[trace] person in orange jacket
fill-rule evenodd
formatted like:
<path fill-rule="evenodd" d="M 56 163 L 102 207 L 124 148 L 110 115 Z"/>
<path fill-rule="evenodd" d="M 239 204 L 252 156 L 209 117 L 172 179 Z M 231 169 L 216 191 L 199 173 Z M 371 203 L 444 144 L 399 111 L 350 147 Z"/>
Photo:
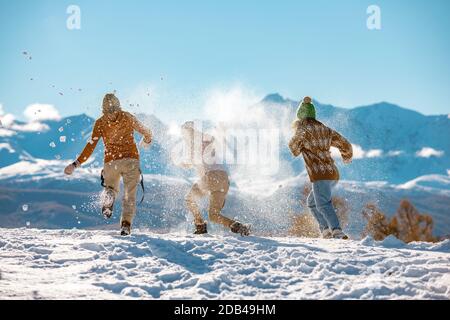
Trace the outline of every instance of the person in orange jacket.
<path fill-rule="evenodd" d="M 113 94 L 109 93 L 104 96 L 102 110 L 103 114 L 95 123 L 90 141 L 86 145 L 80 156 L 72 163 L 65 168 L 65 174 L 70 175 L 87 160 L 92 154 L 99 140 L 102 138 L 105 146 L 104 159 L 104 167 L 102 173 L 105 188 L 102 197 L 102 212 L 105 218 L 111 218 L 113 211 L 114 202 L 120 190 L 120 178 L 123 178 L 124 188 L 124 193 L 122 206 L 121 225 L 121 235 L 129 235 L 131 232 L 131 227 L 136 211 L 136 194 L 141 175 L 140 167 L 139 154 L 134 137 L 135 130 L 144 137 L 140 144 L 145 148 L 148 148 L 152 141 L 152 134 L 151 130 L 147 128 L 133 115 L 121 109 L 119 99 Z"/>

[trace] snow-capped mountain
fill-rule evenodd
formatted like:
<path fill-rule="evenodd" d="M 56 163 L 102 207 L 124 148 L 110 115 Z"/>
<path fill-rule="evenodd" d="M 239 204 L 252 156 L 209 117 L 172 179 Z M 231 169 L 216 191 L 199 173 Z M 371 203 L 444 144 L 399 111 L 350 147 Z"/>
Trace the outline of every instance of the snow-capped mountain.
<path fill-rule="evenodd" d="M 422 212 L 431 214 L 435 219 L 435 233 L 439 235 L 450 234 L 450 196 L 449 153 L 450 119 L 446 116 L 427 116 L 386 103 L 352 109 L 339 108 L 315 102 L 318 118 L 347 137 L 354 144 L 355 158 L 351 166 L 344 166 L 337 160 L 342 180 L 337 193 L 350 202 L 352 219 L 349 232 L 358 237 L 363 225 L 360 214 L 363 206 L 369 202 L 377 203 L 388 215 L 395 212 L 401 199 L 408 198 Z M 118 217 L 106 223 L 98 213 L 98 194 L 101 189 L 99 178 L 102 162 L 103 147 L 100 143 L 91 160 L 72 177 L 65 177 L 62 170 L 82 149 L 90 136 L 94 120 L 85 114 L 57 120 L 31 124 L 16 122 L 0 129 L 0 226 L 7 227 L 25 226 L 57 228 L 98 228 L 117 223 Z M 239 180 L 241 172 L 236 173 L 231 170 L 233 184 L 223 213 L 252 223 L 255 230 L 261 234 L 285 234 L 291 223 L 291 214 L 297 214 L 304 211 L 299 201 L 300 190 L 307 181 L 302 160 L 293 158 L 286 145 L 291 133 L 290 124 L 294 118 L 298 103 L 275 94 L 268 96 L 254 107 L 264 118 L 256 125 L 263 126 L 268 122 L 281 129 L 281 168 L 279 174 L 268 177 L 254 176 L 246 177 L 245 183 Z M 145 174 L 146 200 L 141 207 L 136 221 L 138 225 L 163 230 L 192 227 L 185 221 L 191 219 L 184 206 L 184 195 L 192 182 L 192 176 L 173 165 L 170 159 L 170 154 L 174 141 L 167 126 L 154 116 L 139 114 L 139 118 L 154 131 L 154 142 L 150 150 L 142 154 L 142 168 Z"/>
<path fill-rule="evenodd" d="M 387 181 L 391 183 L 404 183 L 420 176 L 432 174 L 446 175 L 450 167 L 450 120 L 447 115 L 435 116 L 428 116 L 387 103 L 382 103 L 351 109 L 340 108 L 314 101 L 316 106 L 318 119 L 340 132 L 354 144 L 355 160 L 352 166 L 341 168 L 342 174 L 347 180 L 368 181 Z M 95 119 L 83 114 L 56 121 L 43 121 L 35 130 L 13 129 L 26 127 L 24 123 L 18 122 L 0 130 L 0 168 L 31 158 L 50 160 L 60 159 L 71 160 L 80 152 L 89 138 Z M 272 94 L 264 98 L 258 106 L 263 110 L 268 119 L 280 128 L 283 134 L 281 148 L 282 157 L 292 164 L 296 174 L 301 173 L 304 169 L 302 162 L 292 158 L 285 143 L 290 137 L 290 124 L 294 118 L 298 102 L 286 99 L 277 94 Z M 152 147 L 143 158 L 146 162 L 143 169 L 148 173 L 166 173 L 170 165 L 169 156 L 171 145 L 167 126 L 154 116 L 141 114 L 137 116 L 154 131 L 155 141 Z M 100 142 L 94 156 L 100 165 L 103 149 Z"/>
<path fill-rule="evenodd" d="M 90 138 L 95 119 L 83 114 L 82 115 L 74 116 L 55 121 L 44 121 L 34 130 L 25 131 L 20 129 L 24 124 L 20 122 L 15 123 L 7 128 L 3 128 L 0 132 L 0 168 L 14 164 L 24 160 L 29 161 L 33 159 L 73 161 L 82 150 Z M 160 145 L 161 141 L 165 141 L 166 127 L 156 117 L 152 116 L 140 115 L 141 119 L 152 128 L 155 134 L 155 139 L 151 149 L 144 155 L 145 162 L 143 170 L 159 173 L 164 173 L 168 164 L 170 164 L 165 153 L 165 148 Z M 102 163 L 103 145 L 99 143 L 90 162 L 96 167 L 100 167 Z"/>

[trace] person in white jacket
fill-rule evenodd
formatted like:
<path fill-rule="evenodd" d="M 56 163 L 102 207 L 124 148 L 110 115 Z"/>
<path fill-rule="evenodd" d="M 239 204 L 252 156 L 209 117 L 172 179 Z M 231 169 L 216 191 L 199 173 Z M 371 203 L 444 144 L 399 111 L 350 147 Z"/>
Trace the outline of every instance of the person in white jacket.
<path fill-rule="evenodd" d="M 186 206 L 193 215 L 196 229 L 194 234 L 203 234 L 207 233 L 207 225 L 203 218 L 197 202 L 204 197 L 209 197 L 209 221 L 220 224 L 228 228 L 234 233 L 238 233 L 247 236 L 250 232 L 249 227 L 222 215 L 221 212 L 225 204 L 226 197 L 229 190 L 229 178 L 225 167 L 215 161 L 215 141 L 214 137 L 201 133 L 194 129 L 194 122 L 188 121 L 182 127 L 182 133 L 185 144 L 189 153 L 188 160 L 183 162 L 181 166 L 187 169 L 194 168 L 198 175 L 199 181 L 194 184 L 186 196 Z M 197 149 L 196 147 L 197 142 L 199 144 Z"/>

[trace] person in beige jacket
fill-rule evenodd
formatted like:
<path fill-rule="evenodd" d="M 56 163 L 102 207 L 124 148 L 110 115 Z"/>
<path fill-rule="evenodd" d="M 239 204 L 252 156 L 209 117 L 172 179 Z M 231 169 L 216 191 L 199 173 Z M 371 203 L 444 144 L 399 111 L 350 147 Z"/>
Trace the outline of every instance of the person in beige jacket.
<path fill-rule="evenodd" d="M 352 146 L 344 137 L 334 130 L 326 126 L 316 119 L 316 115 L 315 108 L 310 97 L 305 97 L 297 112 L 297 120 L 293 123 L 294 134 L 289 143 L 289 147 L 293 155 L 296 157 L 303 155 L 306 169 L 312 184 L 312 190 L 307 199 L 307 204 L 311 212 L 318 222 L 323 238 L 348 239 L 348 236 L 343 232 L 335 209 L 332 203 L 332 189 L 336 184 L 340 178 L 338 169 L 331 155 L 330 148 L 335 146 L 340 152 L 345 164 L 351 163 L 353 154 Z"/>
<path fill-rule="evenodd" d="M 105 218 L 111 218 L 113 211 L 114 202 L 120 190 L 120 179 L 123 178 L 124 188 L 121 221 L 121 235 L 129 235 L 131 232 L 131 227 L 136 211 L 136 194 L 141 175 L 139 159 L 139 153 L 134 138 L 135 130 L 143 136 L 141 144 L 144 148 L 148 148 L 152 141 L 152 132 L 128 112 L 122 111 L 119 99 L 113 94 L 106 94 L 103 100 L 102 110 L 103 114 L 95 123 L 90 141 L 86 145 L 81 154 L 76 161 L 66 167 L 64 172 L 68 175 L 71 175 L 75 169 L 81 166 L 92 154 L 99 140 L 103 139 L 105 148 L 104 155 L 104 167 L 102 173 L 105 188 L 102 197 L 102 211 Z"/>
<path fill-rule="evenodd" d="M 229 178 L 225 167 L 221 164 L 216 163 L 215 158 L 215 148 L 214 137 L 201 133 L 194 129 L 194 122 L 188 121 L 182 127 L 182 133 L 184 141 L 188 151 L 188 160 L 182 163 L 181 166 L 186 169 L 194 168 L 197 172 L 199 179 L 192 187 L 185 198 L 187 208 L 193 215 L 196 229 L 194 234 L 203 234 L 207 233 L 207 224 L 204 220 L 198 205 L 198 201 L 205 197 L 209 197 L 209 221 L 220 224 L 230 229 L 234 233 L 238 233 L 246 237 L 250 232 L 249 227 L 222 215 L 221 212 L 225 204 L 226 197 L 229 190 Z M 198 149 L 196 145 L 198 142 Z"/>

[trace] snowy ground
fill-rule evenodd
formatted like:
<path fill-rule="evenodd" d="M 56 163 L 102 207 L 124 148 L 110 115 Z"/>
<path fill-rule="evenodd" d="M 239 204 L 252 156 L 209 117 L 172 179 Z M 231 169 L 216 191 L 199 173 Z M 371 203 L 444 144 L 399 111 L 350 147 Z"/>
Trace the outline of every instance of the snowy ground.
<path fill-rule="evenodd" d="M 115 231 L 48 230 L 26 229 L 0 229 L 0 299 L 113 299 L 134 298 L 159 299 L 450 299 L 450 241 L 433 244 L 417 243 L 406 245 L 393 238 L 389 238 L 382 242 L 375 242 L 369 238 L 359 241 L 346 241 L 288 238 L 271 238 L 223 236 L 195 236 L 178 234 L 162 235 L 144 231 L 135 232 L 133 236 L 126 238 L 119 237 Z"/>

